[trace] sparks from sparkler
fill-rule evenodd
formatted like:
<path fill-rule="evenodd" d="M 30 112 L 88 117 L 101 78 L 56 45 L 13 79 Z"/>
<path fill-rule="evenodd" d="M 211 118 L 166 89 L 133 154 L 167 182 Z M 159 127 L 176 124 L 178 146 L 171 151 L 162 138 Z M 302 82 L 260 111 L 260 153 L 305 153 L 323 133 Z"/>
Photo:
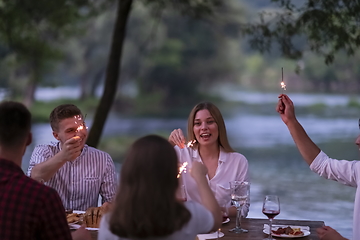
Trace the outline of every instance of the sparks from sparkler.
<path fill-rule="evenodd" d="M 185 145 L 188 147 L 193 147 L 193 146 L 196 142 L 196 140 L 192 140 L 190 141 Z"/>
<path fill-rule="evenodd" d="M 282 74 L 281 88 L 283 89 L 283 93 L 285 89 L 286 91 L 286 86 L 283 80 L 283 67 L 281 68 Z"/>
<path fill-rule="evenodd" d="M 75 120 L 75 124 L 78 124 L 79 125 L 76 130 L 76 132 L 79 132 L 85 128 L 86 129 L 88 128 L 85 125 L 85 120 L 87 115 L 86 113 L 84 119 L 82 123 L 80 122 L 78 123 L 77 121 L 81 121 L 82 119 L 81 115 L 78 115 L 74 116 Z"/>
<path fill-rule="evenodd" d="M 186 174 L 186 170 L 187 172 L 186 166 L 189 164 L 186 162 L 185 161 L 179 169 L 179 172 L 177 176 L 178 179 L 184 171 Z"/>

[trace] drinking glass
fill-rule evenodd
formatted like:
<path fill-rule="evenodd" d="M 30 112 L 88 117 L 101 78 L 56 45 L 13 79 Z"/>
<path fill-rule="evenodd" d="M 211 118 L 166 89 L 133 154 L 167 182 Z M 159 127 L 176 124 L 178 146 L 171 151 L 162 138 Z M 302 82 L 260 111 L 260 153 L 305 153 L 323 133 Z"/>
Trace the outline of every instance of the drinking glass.
<path fill-rule="evenodd" d="M 270 222 L 269 227 L 269 235 L 267 239 L 273 239 L 272 236 L 272 219 L 280 213 L 280 204 L 278 196 L 274 195 L 266 195 L 264 199 L 262 211 L 269 219 Z"/>
<path fill-rule="evenodd" d="M 236 227 L 232 229 L 228 230 L 231 232 L 240 233 L 245 233 L 249 231 L 241 228 L 241 214 L 243 205 L 246 204 L 247 201 L 250 194 L 250 182 L 232 181 L 230 184 L 231 196 L 231 200 L 232 204 L 236 207 L 237 211 L 236 223 Z"/>

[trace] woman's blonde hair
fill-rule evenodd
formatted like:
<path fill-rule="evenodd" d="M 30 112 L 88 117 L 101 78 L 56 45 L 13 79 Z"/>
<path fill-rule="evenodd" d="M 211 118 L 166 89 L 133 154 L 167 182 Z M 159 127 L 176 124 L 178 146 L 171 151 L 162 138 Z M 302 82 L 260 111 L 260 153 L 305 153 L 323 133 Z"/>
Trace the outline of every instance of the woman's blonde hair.
<path fill-rule="evenodd" d="M 230 145 L 228 141 L 224 120 L 220 111 L 215 105 L 209 102 L 202 102 L 198 104 L 191 110 L 191 111 L 188 118 L 188 123 L 187 134 L 188 140 L 195 140 L 196 138 L 193 130 L 194 126 L 194 120 L 196 115 L 198 111 L 203 110 L 208 110 L 211 115 L 214 119 L 218 126 L 218 130 L 219 134 L 218 141 L 219 146 L 221 146 L 225 152 L 235 152 Z M 198 147 L 198 142 L 197 142 L 193 145 L 194 149 Z"/>

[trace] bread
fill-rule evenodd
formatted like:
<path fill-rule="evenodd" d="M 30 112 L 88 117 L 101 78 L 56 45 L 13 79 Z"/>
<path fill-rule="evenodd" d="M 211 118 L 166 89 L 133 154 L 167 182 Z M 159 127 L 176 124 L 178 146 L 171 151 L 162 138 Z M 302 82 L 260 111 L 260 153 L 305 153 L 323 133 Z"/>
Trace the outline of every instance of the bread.
<path fill-rule="evenodd" d="M 94 228 L 99 228 L 101 218 L 103 214 L 103 211 L 101 207 L 91 207 L 87 209 L 84 215 L 84 217 L 83 219 L 86 224 L 87 227 Z"/>

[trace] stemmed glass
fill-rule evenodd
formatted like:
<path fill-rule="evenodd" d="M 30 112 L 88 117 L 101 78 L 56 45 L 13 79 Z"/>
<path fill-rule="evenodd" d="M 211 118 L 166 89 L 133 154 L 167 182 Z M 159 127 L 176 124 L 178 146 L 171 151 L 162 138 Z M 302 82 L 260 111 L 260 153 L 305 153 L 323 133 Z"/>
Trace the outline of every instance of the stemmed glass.
<path fill-rule="evenodd" d="M 280 204 L 278 196 L 274 195 L 266 195 L 264 199 L 262 211 L 269 219 L 270 222 L 269 227 L 269 237 L 266 239 L 273 239 L 272 236 L 272 219 L 280 213 Z"/>
<path fill-rule="evenodd" d="M 237 208 L 236 227 L 228 231 L 238 233 L 248 232 L 248 230 L 244 229 L 241 228 L 241 214 L 243 205 L 246 204 L 247 201 L 250 194 L 250 182 L 248 182 L 234 181 L 230 182 L 231 197 L 232 204 Z"/>

